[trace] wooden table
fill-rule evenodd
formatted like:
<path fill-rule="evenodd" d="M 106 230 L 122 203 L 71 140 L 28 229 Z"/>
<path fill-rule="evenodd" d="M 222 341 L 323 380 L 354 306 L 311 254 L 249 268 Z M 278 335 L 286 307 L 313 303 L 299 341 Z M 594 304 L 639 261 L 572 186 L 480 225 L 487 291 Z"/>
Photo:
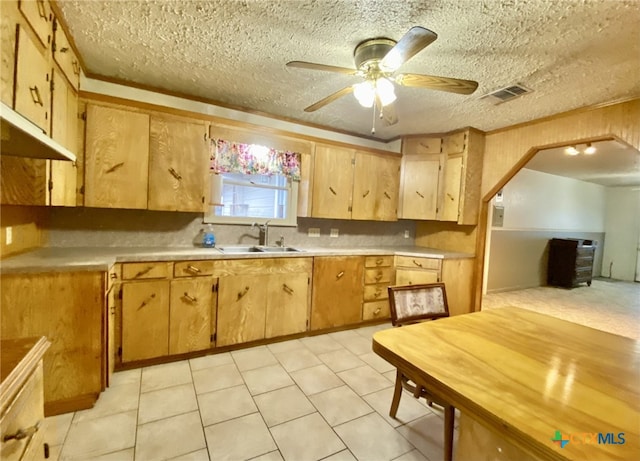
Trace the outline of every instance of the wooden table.
<path fill-rule="evenodd" d="M 395 366 L 409 370 L 427 388 L 458 408 L 467 422 L 461 425 L 455 460 L 460 458 L 465 444 L 476 436 L 475 446 L 482 445 L 475 430 L 479 426 L 497 442 L 514 448 L 529 459 L 558 460 L 640 460 L 640 342 L 523 309 L 507 307 L 376 332 L 373 337 L 373 350 Z M 484 449 L 495 452 L 482 454 L 476 451 L 472 459 L 510 459 L 508 454 L 500 455 L 504 447 L 485 444 Z M 567 442 L 562 448 L 559 441 L 553 442 L 557 430 Z"/>

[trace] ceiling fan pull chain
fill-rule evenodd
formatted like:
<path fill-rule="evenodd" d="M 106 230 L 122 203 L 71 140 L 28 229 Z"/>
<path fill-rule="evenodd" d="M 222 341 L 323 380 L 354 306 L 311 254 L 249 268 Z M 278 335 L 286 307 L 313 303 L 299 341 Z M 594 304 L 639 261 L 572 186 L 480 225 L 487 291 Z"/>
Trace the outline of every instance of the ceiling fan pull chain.
<path fill-rule="evenodd" d="M 372 108 L 373 110 L 372 126 L 371 133 L 373 135 L 375 135 L 375 126 L 376 114 L 375 116 L 376 108 L 376 104 L 373 104 Z"/>

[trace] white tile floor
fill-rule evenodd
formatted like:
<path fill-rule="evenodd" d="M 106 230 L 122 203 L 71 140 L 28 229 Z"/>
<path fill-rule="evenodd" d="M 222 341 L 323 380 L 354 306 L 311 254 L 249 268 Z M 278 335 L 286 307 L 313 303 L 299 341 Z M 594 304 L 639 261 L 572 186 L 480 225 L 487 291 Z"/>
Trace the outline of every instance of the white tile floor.
<path fill-rule="evenodd" d="M 264 461 L 355 460 L 440 461 L 442 457 L 443 418 L 437 407 L 430 408 L 407 393 L 402 397 L 397 419 L 388 416 L 395 377 L 395 369 L 371 351 L 371 336 L 377 330 L 391 327 L 385 324 L 278 343 L 172 363 L 116 373 L 111 386 L 100 397 L 94 408 L 46 419 L 46 439 L 50 445 L 53 460 L 147 461 L 164 459 L 179 460 L 260 460 Z"/>

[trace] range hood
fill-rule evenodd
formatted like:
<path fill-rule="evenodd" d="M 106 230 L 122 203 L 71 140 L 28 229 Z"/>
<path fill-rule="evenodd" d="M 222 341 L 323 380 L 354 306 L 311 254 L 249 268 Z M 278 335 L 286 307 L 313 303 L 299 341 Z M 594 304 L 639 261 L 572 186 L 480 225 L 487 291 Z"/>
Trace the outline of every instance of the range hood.
<path fill-rule="evenodd" d="M 5 104 L 0 102 L 1 136 L 0 154 L 5 155 L 45 159 L 76 161 L 76 155 L 49 137 L 38 127 Z"/>

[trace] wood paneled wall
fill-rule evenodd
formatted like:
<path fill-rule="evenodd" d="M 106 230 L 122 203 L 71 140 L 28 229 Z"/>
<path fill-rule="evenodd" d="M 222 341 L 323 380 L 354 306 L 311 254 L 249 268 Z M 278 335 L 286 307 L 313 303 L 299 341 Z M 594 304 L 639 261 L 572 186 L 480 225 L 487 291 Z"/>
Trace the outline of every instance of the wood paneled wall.
<path fill-rule="evenodd" d="M 47 214 L 47 210 L 39 207 L 19 206 L 1 206 L 0 211 L 0 259 L 32 249 L 40 247 L 44 245 L 46 241 L 46 233 L 43 227 L 43 222 Z M 11 227 L 12 238 L 12 242 L 9 246 L 6 239 L 7 235 L 6 231 L 7 227 Z"/>
<path fill-rule="evenodd" d="M 487 228 L 487 213 L 489 201 L 540 149 L 562 146 L 577 142 L 584 142 L 615 137 L 640 151 L 640 98 L 628 101 L 597 108 L 582 109 L 486 133 L 482 185 L 482 201 L 478 227 L 478 234 L 476 250 L 475 285 L 474 302 L 476 310 L 480 310 L 482 295 L 483 274 Z"/>

